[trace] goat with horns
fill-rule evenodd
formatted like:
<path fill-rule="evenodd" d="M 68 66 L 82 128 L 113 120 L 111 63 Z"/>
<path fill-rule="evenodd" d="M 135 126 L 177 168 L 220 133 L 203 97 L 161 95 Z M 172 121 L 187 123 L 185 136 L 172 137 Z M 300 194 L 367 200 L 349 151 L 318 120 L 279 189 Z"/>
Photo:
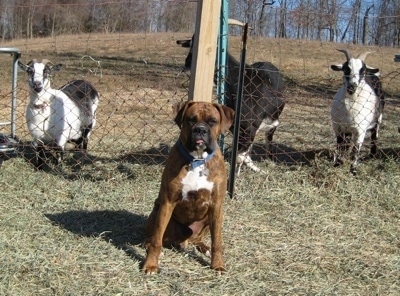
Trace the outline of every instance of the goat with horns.
<path fill-rule="evenodd" d="M 384 97 L 381 82 L 379 76 L 379 69 L 370 67 L 365 62 L 366 56 L 372 52 L 366 52 L 359 54 L 355 59 L 347 49 L 337 50 L 345 54 L 347 60 L 343 64 L 335 65 L 331 65 L 331 70 L 343 72 L 343 84 L 334 97 L 331 112 L 331 117 L 333 129 L 336 137 L 337 147 L 334 158 L 335 165 L 337 166 L 343 163 L 342 158 L 343 154 L 352 143 L 351 155 L 352 161 L 350 172 L 355 173 L 360 157 L 360 151 L 367 133 L 369 130 L 371 133 L 371 141 L 370 156 L 375 157 L 377 153 L 377 145 L 379 126 L 382 121 L 382 113 L 384 106 Z"/>
<path fill-rule="evenodd" d="M 58 156 L 56 160 L 58 164 L 62 157 L 67 142 L 72 142 L 79 148 L 85 152 L 87 148 L 89 136 L 96 122 L 96 111 L 99 99 L 99 95 L 95 88 L 88 82 L 83 80 L 74 80 L 66 84 L 59 89 L 53 89 L 50 85 L 50 77 L 51 73 L 61 70 L 63 64 L 53 65 L 50 61 L 43 59 L 41 62 L 35 59 L 27 64 L 18 61 L 19 67 L 28 73 L 29 97 L 29 103 L 26 110 L 26 116 L 27 126 L 33 141 L 37 154 L 36 169 L 42 169 L 46 156 L 46 147 L 50 147 L 56 150 Z"/>

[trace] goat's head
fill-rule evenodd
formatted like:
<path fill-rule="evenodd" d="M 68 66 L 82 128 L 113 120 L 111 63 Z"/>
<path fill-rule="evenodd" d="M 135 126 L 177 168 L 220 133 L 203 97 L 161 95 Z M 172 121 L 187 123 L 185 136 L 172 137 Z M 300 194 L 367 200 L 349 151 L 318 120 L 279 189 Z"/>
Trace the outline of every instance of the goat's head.
<path fill-rule="evenodd" d="M 25 64 L 18 60 L 18 64 L 20 68 L 28 73 L 28 82 L 31 89 L 37 93 L 39 93 L 44 89 L 50 88 L 50 76 L 52 72 L 62 70 L 62 64 L 54 65 L 48 60 L 44 59 L 41 61 L 34 59 L 27 64 Z"/>
<path fill-rule="evenodd" d="M 185 60 L 185 68 L 190 68 L 191 66 L 192 58 L 193 44 L 194 38 L 194 34 L 191 39 L 179 40 L 176 41 L 177 44 L 180 45 L 185 48 L 190 48 L 189 52 Z"/>
<path fill-rule="evenodd" d="M 185 60 L 185 68 L 189 68 L 191 67 L 193 52 L 194 34 L 191 39 L 181 40 L 177 40 L 176 43 L 181 46 L 186 48 L 190 48 L 190 50 Z M 236 25 L 244 27 L 245 25 L 245 23 L 239 21 L 234 19 L 228 19 L 228 25 Z"/>
<path fill-rule="evenodd" d="M 366 65 L 365 61 L 366 57 L 372 52 L 367 51 L 359 54 L 355 59 L 347 49 L 338 49 L 338 51 L 343 52 L 347 59 L 345 63 L 337 65 L 331 65 L 331 69 L 335 71 L 341 71 L 344 73 L 343 78 L 344 85 L 346 86 L 347 91 L 351 96 L 355 91 L 360 83 L 365 77 L 367 75 L 376 75 L 379 71 L 379 69 L 370 67 Z"/>

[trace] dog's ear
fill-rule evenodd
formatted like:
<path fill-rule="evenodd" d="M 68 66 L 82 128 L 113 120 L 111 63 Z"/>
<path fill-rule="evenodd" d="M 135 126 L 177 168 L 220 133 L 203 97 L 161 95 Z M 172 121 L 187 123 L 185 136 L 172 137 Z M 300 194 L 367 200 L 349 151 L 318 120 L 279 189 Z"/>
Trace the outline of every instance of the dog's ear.
<path fill-rule="evenodd" d="M 175 104 L 172 106 L 173 112 L 173 116 L 176 123 L 179 127 L 180 129 L 182 125 L 184 111 L 185 111 L 189 102 L 190 101 L 185 101 L 187 102 L 179 102 Z"/>
<path fill-rule="evenodd" d="M 221 124 L 220 122 L 221 134 L 222 134 L 229 130 L 229 129 L 232 125 L 234 120 L 234 116 L 235 114 L 234 110 L 229 107 L 219 104 L 214 104 L 214 105 L 218 110 L 221 116 Z"/>

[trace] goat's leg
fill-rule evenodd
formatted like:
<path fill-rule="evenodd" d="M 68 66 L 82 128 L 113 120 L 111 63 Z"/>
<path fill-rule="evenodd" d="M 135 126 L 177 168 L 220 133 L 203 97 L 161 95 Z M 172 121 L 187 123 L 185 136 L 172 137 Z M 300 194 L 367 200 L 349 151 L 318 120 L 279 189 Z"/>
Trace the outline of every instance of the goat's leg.
<path fill-rule="evenodd" d="M 354 144 L 352 148 L 351 155 L 351 160 L 353 161 L 350 168 L 350 172 L 353 174 L 356 174 L 356 169 L 358 165 L 360 157 L 360 154 L 362 146 L 366 133 L 366 131 L 362 131 L 358 133 L 359 134 L 355 133 L 353 135 L 353 142 Z"/>
<path fill-rule="evenodd" d="M 47 157 L 46 156 L 46 150 L 44 146 L 40 144 L 35 147 L 35 155 L 36 159 L 35 170 L 42 170 L 46 161 Z"/>
<path fill-rule="evenodd" d="M 236 176 L 240 175 L 241 168 L 243 164 L 250 168 L 253 171 L 257 173 L 261 171 L 261 169 L 256 166 L 250 156 L 253 144 L 254 138 L 258 131 L 253 131 L 248 129 L 246 130 L 241 130 L 241 132 L 239 135 L 239 147 L 238 151 L 243 151 L 239 153 L 237 157 L 236 172 Z"/>
<path fill-rule="evenodd" d="M 357 168 L 359 161 L 361 146 L 363 145 L 358 144 L 354 144 L 353 149 L 352 147 L 351 157 L 352 161 L 353 161 L 350 168 L 350 171 L 352 174 L 356 174 L 357 170 Z"/>
<path fill-rule="evenodd" d="M 83 153 L 86 153 L 88 145 L 89 137 L 89 136 L 91 132 L 91 125 L 90 127 L 83 129 L 82 132 L 81 142 L 79 146 Z"/>
<path fill-rule="evenodd" d="M 271 129 L 266 131 L 266 137 L 265 135 L 266 141 L 266 151 L 268 158 L 272 159 L 271 142 L 272 144 L 273 137 L 276 130 L 276 127 L 274 127 Z"/>
<path fill-rule="evenodd" d="M 371 142 L 370 155 L 372 158 L 376 158 L 378 151 L 377 145 L 378 137 L 379 127 L 379 123 L 377 123 L 374 128 L 371 129 Z"/>
<path fill-rule="evenodd" d="M 65 153 L 63 147 L 59 147 L 59 146 L 55 148 L 55 154 L 53 158 L 55 165 L 59 166 L 60 165 L 61 165 L 64 159 L 64 155 Z"/>
<path fill-rule="evenodd" d="M 240 175 L 240 171 L 243 164 L 250 168 L 253 171 L 257 173 L 261 171 L 261 169 L 256 166 L 251 158 L 250 154 L 252 149 L 252 144 L 251 144 L 248 149 L 247 151 L 242 152 L 238 154 L 236 168 L 236 176 L 238 176 Z"/>
<path fill-rule="evenodd" d="M 59 135 L 59 136 L 55 142 L 55 158 L 54 156 L 55 164 L 56 166 L 62 165 L 64 159 L 65 153 L 65 148 L 68 141 L 67 135 L 63 133 Z"/>
<path fill-rule="evenodd" d="M 336 137 L 337 143 L 337 150 L 334 154 L 334 165 L 335 167 L 339 166 L 343 164 L 343 162 L 342 158 L 345 151 L 347 150 L 348 146 L 346 135 L 345 133 L 338 133 Z"/>

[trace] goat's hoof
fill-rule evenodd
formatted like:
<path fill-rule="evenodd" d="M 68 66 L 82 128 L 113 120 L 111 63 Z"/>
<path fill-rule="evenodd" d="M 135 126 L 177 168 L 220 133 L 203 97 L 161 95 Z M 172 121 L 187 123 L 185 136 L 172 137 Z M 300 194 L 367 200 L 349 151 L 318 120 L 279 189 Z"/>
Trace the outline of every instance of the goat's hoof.
<path fill-rule="evenodd" d="M 343 165 L 343 161 L 340 159 L 336 159 L 334 162 L 334 167 L 339 167 L 339 166 Z"/>
<path fill-rule="evenodd" d="M 350 173 L 354 176 L 358 175 L 357 174 L 357 169 L 356 168 L 352 166 L 350 169 Z"/>

